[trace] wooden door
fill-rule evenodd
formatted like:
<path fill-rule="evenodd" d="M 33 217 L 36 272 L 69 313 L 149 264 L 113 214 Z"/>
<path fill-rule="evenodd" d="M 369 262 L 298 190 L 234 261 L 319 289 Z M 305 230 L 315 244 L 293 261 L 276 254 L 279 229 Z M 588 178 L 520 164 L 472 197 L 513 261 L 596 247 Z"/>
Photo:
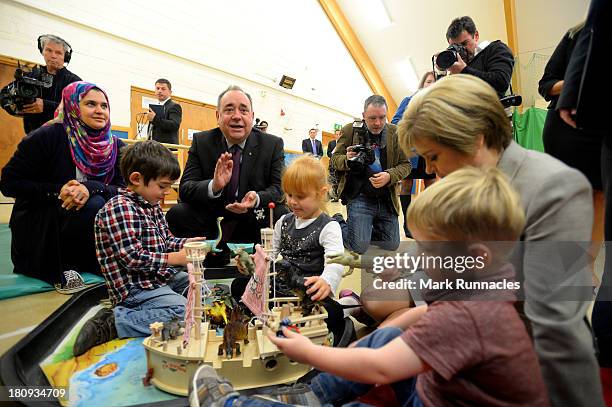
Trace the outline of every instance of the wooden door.
<path fill-rule="evenodd" d="M 0 169 L 4 167 L 15 152 L 18 144 L 25 135 L 22 118 L 9 115 L 5 110 L 0 108 Z M 17 60 L 9 57 L 0 56 L 0 88 L 2 88 L 14 80 L 14 73 L 17 66 Z M 21 61 L 22 65 L 25 61 Z"/>
<path fill-rule="evenodd" d="M 328 168 L 329 162 L 329 158 L 327 155 L 327 149 L 328 143 L 332 140 L 334 140 L 334 133 L 326 132 L 327 131 L 322 131 L 322 142 L 324 149 L 325 153 L 322 159 L 321 160 L 326 168 Z"/>

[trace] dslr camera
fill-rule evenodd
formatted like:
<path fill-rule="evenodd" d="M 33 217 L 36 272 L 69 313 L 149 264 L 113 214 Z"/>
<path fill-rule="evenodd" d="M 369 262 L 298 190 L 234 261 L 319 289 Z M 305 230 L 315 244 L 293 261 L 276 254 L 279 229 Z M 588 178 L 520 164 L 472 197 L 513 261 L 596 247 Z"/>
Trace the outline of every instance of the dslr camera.
<path fill-rule="evenodd" d="M 44 72 L 38 65 L 30 69 L 19 66 L 15 71 L 14 76 L 15 80 L 0 90 L 0 106 L 11 115 L 16 116 L 22 116 L 21 112 L 25 104 L 31 104 L 38 98 L 42 98 L 42 89 L 52 87 L 53 76 Z"/>
<path fill-rule="evenodd" d="M 355 120 L 353 123 L 353 140 L 359 140 L 359 144 L 348 147 L 348 150 L 356 153 L 358 155 L 346 161 L 350 171 L 357 173 L 363 172 L 365 170 L 366 166 L 372 164 L 375 160 L 375 155 L 370 142 L 369 132 L 365 124 L 362 120 Z"/>
<path fill-rule="evenodd" d="M 437 55 L 436 61 L 436 65 L 441 69 L 446 70 L 450 68 L 454 63 L 458 61 L 457 55 L 459 55 L 464 62 L 468 63 L 468 55 L 467 50 L 464 46 L 457 44 L 450 44 L 448 48 Z"/>

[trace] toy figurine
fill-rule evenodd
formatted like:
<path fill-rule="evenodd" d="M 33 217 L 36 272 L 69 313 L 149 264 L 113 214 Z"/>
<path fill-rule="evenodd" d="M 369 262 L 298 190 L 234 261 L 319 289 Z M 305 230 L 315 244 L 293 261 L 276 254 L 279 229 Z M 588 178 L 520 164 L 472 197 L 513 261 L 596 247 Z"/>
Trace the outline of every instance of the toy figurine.
<path fill-rule="evenodd" d="M 237 341 L 243 340 L 246 346 L 249 342 L 247 337 L 248 335 L 248 320 L 242 312 L 239 306 L 235 306 L 231 313 L 230 322 L 228 322 L 224 329 L 223 336 L 223 341 L 221 345 L 219 345 L 218 354 L 219 356 L 223 355 L 224 350 L 227 359 L 233 358 L 233 350 L 236 349 L 236 356 L 241 355 L 240 346 Z"/>
<path fill-rule="evenodd" d="M 237 264 L 237 268 L 240 273 L 244 275 L 253 276 L 255 269 L 255 264 L 251 256 L 247 252 L 247 251 L 242 248 L 238 248 L 236 251 L 236 257 L 235 257 Z"/>
<path fill-rule="evenodd" d="M 361 262 L 361 256 L 353 251 L 345 250 L 343 254 L 339 255 L 331 256 L 326 257 L 328 264 L 340 264 L 349 267 L 349 270 L 343 274 L 343 277 L 347 276 L 353 273 L 354 269 L 362 267 Z"/>

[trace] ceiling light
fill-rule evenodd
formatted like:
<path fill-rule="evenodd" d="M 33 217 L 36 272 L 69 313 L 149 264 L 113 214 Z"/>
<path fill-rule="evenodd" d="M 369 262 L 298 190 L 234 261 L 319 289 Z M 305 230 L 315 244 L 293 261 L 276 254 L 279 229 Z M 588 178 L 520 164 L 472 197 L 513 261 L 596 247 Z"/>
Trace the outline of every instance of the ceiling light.
<path fill-rule="evenodd" d="M 418 89 L 419 81 L 418 77 L 414 68 L 410 57 L 407 57 L 402 60 L 396 63 L 396 68 L 398 71 L 407 88 L 410 92 L 414 92 Z"/>
<path fill-rule="evenodd" d="M 392 21 L 382 0 L 360 0 L 354 3 L 360 6 L 364 12 L 367 17 L 368 22 L 372 23 L 376 29 L 383 29 L 388 27 L 392 25 Z"/>

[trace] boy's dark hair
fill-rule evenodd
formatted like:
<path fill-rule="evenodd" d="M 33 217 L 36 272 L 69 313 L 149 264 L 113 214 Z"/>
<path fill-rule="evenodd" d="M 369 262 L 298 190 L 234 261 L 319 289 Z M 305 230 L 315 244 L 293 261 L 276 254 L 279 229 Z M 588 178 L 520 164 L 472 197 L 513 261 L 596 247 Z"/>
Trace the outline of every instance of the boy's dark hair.
<path fill-rule="evenodd" d="M 467 16 L 463 16 L 454 19 L 449 26 L 446 33 L 446 39 L 449 40 L 456 38 L 465 30 L 470 35 L 474 36 L 477 30 L 474 22 L 471 17 Z"/>
<path fill-rule="evenodd" d="M 148 185 L 150 180 L 166 176 L 172 180 L 177 180 L 180 176 L 180 168 L 177 160 L 170 150 L 156 141 L 150 140 L 139 142 L 129 146 L 123 150 L 120 165 L 121 172 L 127 184 L 129 184 L 129 176 L 134 172 L 138 172 L 143 176 L 145 185 Z"/>
<path fill-rule="evenodd" d="M 160 78 L 154 83 L 156 84 L 160 83 L 161 84 L 166 84 L 169 90 L 172 90 L 172 87 L 170 81 L 166 79 L 162 78 Z"/>

